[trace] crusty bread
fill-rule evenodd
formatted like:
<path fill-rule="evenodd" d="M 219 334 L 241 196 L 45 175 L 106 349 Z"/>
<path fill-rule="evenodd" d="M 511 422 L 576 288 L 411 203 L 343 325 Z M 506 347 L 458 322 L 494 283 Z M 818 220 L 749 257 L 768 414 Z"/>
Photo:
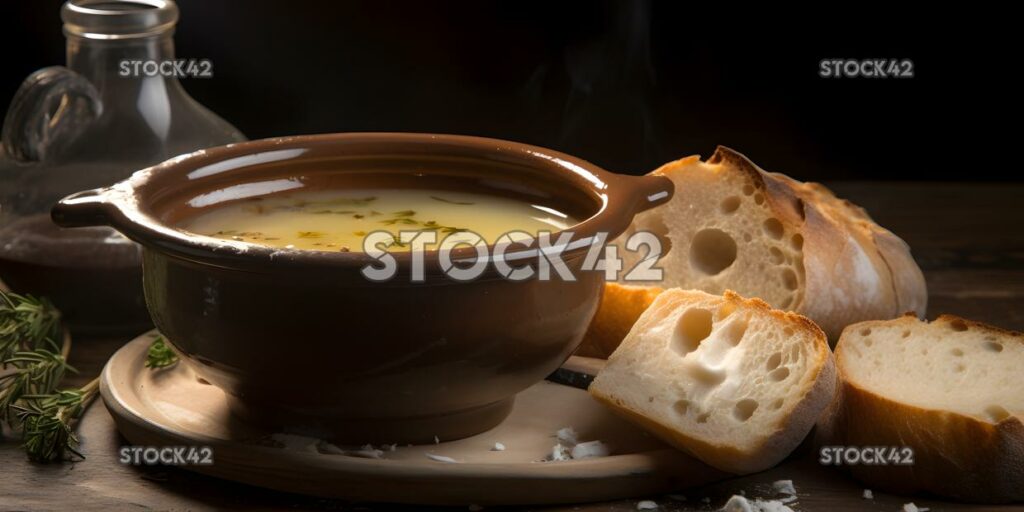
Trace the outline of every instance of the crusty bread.
<path fill-rule="evenodd" d="M 654 232 L 662 242 L 662 257 L 657 264 L 664 269 L 662 282 L 631 282 L 609 283 L 597 325 L 585 338 L 582 349 L 594 356 L 605 356 L 622 338 L 606 338 L 627 332 L 634 319 L 619 312 L 615 318 L 602 318 L 602 313 L 636 310 L 622 305 L 652 299 L 641 286 L 619 287 L 623 284 L 696 289 L 718 294 L 729 288 L 746 297 L 758 297 L 777 308 L 794 311 L 813 319 L 834 341 L 845 326 L 863 320 L 893 318 L 909 311 L 924 315 L 927 297 L 924 278 L 903 240 L 873 222 L 861 208 L 837 198 L 820 184 L 799 182 L 780 174 L 765 172 L 737 152 L 721 146 L 705 163 L 695 155 L 664 165 L 651 174 L 666 176 L 675 183 L 675 195 L 667 205 L 637 215 L 631 227 L 617 241 L 620 245 L 636 231 Z M 621 250 L 625 270 L 634 267 L 645 253 Z M 611 326 L 616 321 L 625 325 Z"/>
<path fill-rule="evenodd" d="M 590 394 L 616 412 L 717 469 L 740 474 L 759 471 L 777 464 L 801 443 L 831 399 L 836 387 L 835 369 L 825 335 L 813 322 L 796 314 L 773 310 L 760 299 L 745 299 L 727 290 L 723 298 L 698 291 L 671 289 L 661 293 L 639 319 L 589 388 Z"/>
<path fill-rule="evenodd" d="M 1024 501 L 1024 335 L 945 314 L 929 324 L 909 316 L 887 321 L 869 321 L 849 326 L 843 333 L 836 348 L 837 369 L 842 381 L 834 404 L 822 418 L 817 438 L 824 445 L 912 447 L 914 465 L 849 465 L 851 474 L 875 488 L 904 493 L 923 491 L 975 502 Z"/>

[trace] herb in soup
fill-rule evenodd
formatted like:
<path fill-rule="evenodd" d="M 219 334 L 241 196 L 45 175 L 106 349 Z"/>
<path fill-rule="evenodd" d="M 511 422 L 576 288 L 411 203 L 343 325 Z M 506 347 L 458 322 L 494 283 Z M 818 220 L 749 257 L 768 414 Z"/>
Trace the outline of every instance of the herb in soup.
<path fill-rule="evenodd" d="M 330 251 L 361 251 L 366 234 L 376 231 L 386 231 L 392 234 L 393 241 L 387 248 L 393 251 L 404 251 L 410 248 L 398 240 L 399 231 L 432 231 L 437 233 L 438 243 L 451 235 L 459 240 L 474 240 L 470 231 L 478 234 L 491 244 L 508 232 L 520 231 L 535 235 L 541 231 L 559 231 L 575 224 L 577 220 L 552 208 L 513 199 L 476 193 L 415 189 L 389 189 L 382 190 L 302 192 L 243 200 L 211 210 L 181 223 L 179 227 L 188 231 L 227 240 L 241 241 L 275 247 Z M 523 234 L 513 235 L 512 239 L 523 238 Z"/>

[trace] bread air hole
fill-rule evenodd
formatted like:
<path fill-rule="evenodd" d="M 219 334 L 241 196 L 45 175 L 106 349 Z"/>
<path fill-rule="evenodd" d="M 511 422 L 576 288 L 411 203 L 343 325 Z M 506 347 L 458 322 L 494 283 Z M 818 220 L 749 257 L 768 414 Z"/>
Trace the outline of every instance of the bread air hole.
<path fill-rule="evenodd" d="M 725 214 L 730 214 L 735 212 L 740 207 L 741 203 L 741 199 L 737 196 L 730 196 L 722 200 L 720 204 L 720 211 Z"/>
<path fill-rule="evenodd" d="M 770 404 L 771 409 L 776 410 L 781 409 L 781 408 L 784 404 L 784 399 L 782 398 L 777 398 L 779 399 L 774 400 L 771 405 Z"/>
<path fill-rule="evenodd" d="M 776 240 L 780 240 L 785 232 L 782 224 L 777 218 L 768 218 L 763 223 L 763 229 L 767 235 Z"/>
<path fill-rule="evenodd" d="M 796 290 L 798 287 L 798 281 L 797 276 L 794 270 L 790 268 L 787 268 L 782 271 L 782 275 L 783 285 L 789 290 Z"/>
<path fill-rule="evenodd" d="M 763 194 L 759 193 L 758 193 L 753 196 L 754 202 L 758 205 L 760 205 L 764 203 L 764 198 Z"/>
<path fill-rule="evenodd" d="M 708 275 L 717 275 L 733 264 L 737 255 L 737 244 L 730 235 L 718 229 L 705 229 L 698 232 L 692 239 L 690 250 L 690 263 L 693 268 Z"/>
<path fill-rule="evenodd" d="M 769 375 L 769 379 L 775 382 L 780 382 L 786 379 L 790 375 L 790 371 L 788 367 L 779 367 L 772 371 Z"/>
<path fill-rule="evenodd" d="M 685 356 L 697 348 L 702 340 L 708 337 L 712 330 L 712 313 L 706 309 L 694 308 L 684 312 L 677 321 L 671 343 L 671 349 L 681 356 Z"/>
<path fill-rule="evenodd" d="M 791 239 L 791 243 L 794 249 L 798 250 L 802 250 L 802 248 L 804 241 L 802 235 L 798 234 L 794 234 Z"/>
<path fill-rule="evenodd" d="M 754 186 L 750 184 L 748 184 L 744 186 L 742 190 L 743 194 L 749 196 L 753 194 L 755 190 Z"/>
<path fill-rule="evenodd" d="M 993 341 L 985 341 L 982 345 L 985 350 L 997 353 L 1001 352 L 1003 349 L 1003 345 L 997 342 Z"/>
<path fill-rule="evenodd" d="M 771 371 L 777 368 L 781 364 L 782 358 L 782 353 L 776 353 L 769 357 L 766 363 L 766 370 Z"/>
<path fill-rule="evenodd" d="M 648 217 L 647 221 L 640 225 L 639 231 L 644 231 L 649 232 L 656 236 L 661 246 L 661 251 L 659 257 L 663 257 L 671 252 L 672 246 L 672 242 L 670 237 L 668 236 L 669 230 L 662 217 Z"/>
<path fill-rule="evenodd" d="M 691 404 L 690 400 L 679 400 L 674 403 L 673 408 L 677 414 L 685 416 L 689 411 Z"/>
<path fill-rule="evenodd" d="M 738 345 L 742 339 L 747 329 L 748 321 L 746 318 L 738 318 L 726 326 L 722 334 L 722 335 L 726 342 L 733 346 Z"/>
<path fill-rule="evenodd" d="M 952 355 L 958 357 L 962 357 L 964 354 L 963 350 L 959 348 L 955 348 L 951 350 Z"/>
<path fill-rule="evenodd" d="M 864 328 L 860 330 L 860 335 L 863 336 L 869 336 L 871 333 L 872 332 L 870 328 Z"/>
<path fill-rule="evenodd" d="M 752 399 L 743 399 L 736 403 L 733 410 L 733 414 L 736 419 L 742 422 L 747 421 L 754 413 L 758 407 L 758 402 Z"/>
<path fill-rule="evenodd" d="M 990 418 L 992 422 L 997 423 L 1002 421 L 1010 417 L 1010 413 L 1004 408 L 998 405 L 991 405 L 986 407 L 984 411 L 986 415 Z"/>
<path fill-rule="evenodd" d="M 710 416 L 710 412 L 706 412 L 701 414 L 696 418 L 696 422 L 702 424 L 707 422 Z"/>
<path fill-rule="evenodd" d="M 773 247 L 769 249 L 770 258 L 772 263 L 776 265 L 782 264 L 785 260 L 785 256 L 780 249 Z"/>

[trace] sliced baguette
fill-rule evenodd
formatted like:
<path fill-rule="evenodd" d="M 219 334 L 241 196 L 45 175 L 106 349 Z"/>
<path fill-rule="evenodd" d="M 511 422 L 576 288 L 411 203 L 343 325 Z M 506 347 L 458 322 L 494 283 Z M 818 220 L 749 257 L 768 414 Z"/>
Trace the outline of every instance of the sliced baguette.
<path fill-rule="evenodd" d="M 696 291 L 669 289 L 660 294 L 650 307 L 644 312 L 589 388 L 590 394 L 617 413 L 637 423 L 668 442 L 718 469 L 739 474 L 757 472 L 779 463 L 800 444 L 831 399 L 836 386 L 834 366 L 824 333 L 812 322 L 799 315 L 773 310 L 760 299 L 745 299 L 728 290 L 723 297 Z"/>
<path fill-rule="evenodd" d="M 834 404 L 823 418 L 818 434 L 821 444 L 849 446 L 905 446 L 913 449 L 913 465 L 849 465 L 852 475 L 876 488 L 900 493 L 925 492 L 976 502 L 1024 501 L 1024 335 L 945 314 L 929 324 L 909 316 L 887 321 L 870 321 L 849 326 L 843 333 L 836 348 L 837 367 L 842 382 Z"/>
<path fill-rule="evenodd" d="M 847 324 L 865 320 L 893 318 L 909 311 L 924 315 L 928 295 L 923 276 L 902 239 L 874 223 L 864 210 L 833 195 L 826 187 L 813 183 L 802 183 L 780 174 L 765 172 L 737 152 L 721 146 L 706 162 L 694 155 L 668 164 L 651 173 L 668 177 L 675 183 L 675 195 L 667 205 L 637 215 L 628 231 L 618 239 L 619 246 L 636 231 L 654 232 L 662 242 L 662 256 L 658 263 L 665 278 L 660 282 L 634 282 L 621 279 L 619 284 L 609 283 L 602 312 L 636 310 L 624 305 L 650 299 L 651 292 L 634 285 L 696 289 L 718 294 L 729 288 L 746 297 L 759 297 L 775 308 L 794 311 L 814 320 L 833 341 Z M 635 318 L 621 313 L 607 319 L 598 314 L 599 329 L 590 331 L 582 344 L 592 356 L 622 340 L 608 337 L 627 332 Z M 622 250 L 624 269 L 633 268 L 645 254 Z"/>

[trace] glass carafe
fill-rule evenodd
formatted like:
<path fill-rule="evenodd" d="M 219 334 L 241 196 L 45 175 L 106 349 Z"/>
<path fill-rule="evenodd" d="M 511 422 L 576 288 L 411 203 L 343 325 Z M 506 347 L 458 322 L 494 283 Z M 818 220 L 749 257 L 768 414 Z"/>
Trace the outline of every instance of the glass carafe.
<path fill-rule="evenodd" d="M 150 323 L 143 299 L 139 247 L 109 228 L 65 230 L 54 226 L 49 217 L 50 206 L 63 196 L 76 191 L 108 185 L 125 178 L 134 171 L 193 150 L 244 140 L 239 131 L 192 99 L 181 86 L 172 66 L 174 57 L 173 33 L 179 10 L 172 0 L 69 0 L 60 11 L 67 43 L 67 67 L 43 68 L 27 78 L 15 95 L 4 119 L 0 157 L 0 278 L 12 291 L 47 296 L 63 311 L 73 330 L 102 330 L 125 331 L 142 328 Z"/>

